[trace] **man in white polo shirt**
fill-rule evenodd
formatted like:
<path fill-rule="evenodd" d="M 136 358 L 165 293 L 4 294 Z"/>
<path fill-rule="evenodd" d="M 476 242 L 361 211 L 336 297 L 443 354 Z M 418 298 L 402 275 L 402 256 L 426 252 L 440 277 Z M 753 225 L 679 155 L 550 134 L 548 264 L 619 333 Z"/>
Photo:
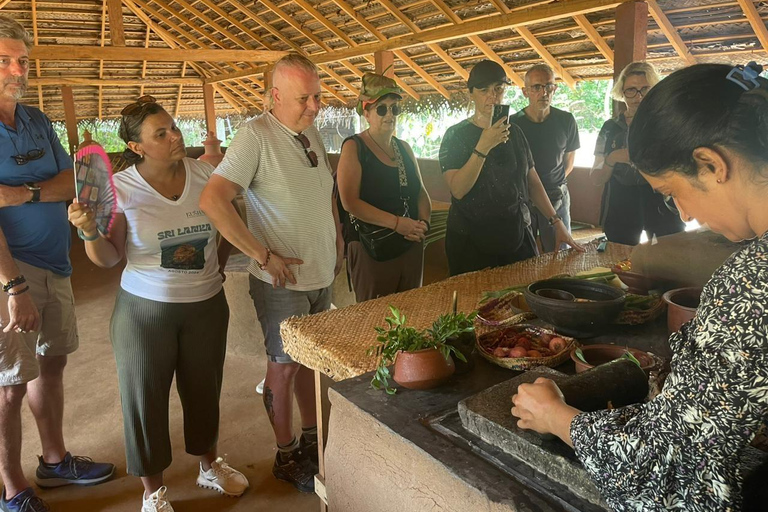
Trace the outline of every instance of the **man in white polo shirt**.
<path fill-rule="evenodd" d="M 313 124 L 320 108 L 321 87 L 317 69 L 310 60 L 292 53 L 277 62 L 273 71 L 272 110 L 251 121 L 239 130 L 201 196 L 200 205 L 224 237 L 252 259 L 250 266 L 250 291 L 265 338 L 268 365 L 263 400 L 275 433 L 278 451 L 273 469 L 275 477 L 291 483 L 302 492 L 314 492 L 314 476 L 317 471 L 317 434 L 313 374 L 309 369 L 295 362 L 284 352 L 279 330 L 280 322 L 289 317 L 320 312 L 330 308 L 332 283 L 342 264 L 343 244 L 333 193 L 333 176 L 319 132 Z M 246 191 L 247 227 L 242 221 L 231 202 L 240 191 Z M 292 424 L 294 390 L 302 419 L 302 434 L 299 440 L 295 437 Z"/>

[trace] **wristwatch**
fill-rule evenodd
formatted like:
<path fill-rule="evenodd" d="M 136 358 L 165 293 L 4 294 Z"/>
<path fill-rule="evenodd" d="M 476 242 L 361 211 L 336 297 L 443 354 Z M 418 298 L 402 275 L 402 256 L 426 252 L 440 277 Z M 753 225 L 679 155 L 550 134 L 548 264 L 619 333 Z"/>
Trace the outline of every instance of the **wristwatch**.
<path fill-rule="evenodd" d="M 34 183 L 29 182 L 24 184 L 28 190 L 32 192 L 32 198 L 27 203 L 36 203 L 40 201 L 41 187 Z"/>

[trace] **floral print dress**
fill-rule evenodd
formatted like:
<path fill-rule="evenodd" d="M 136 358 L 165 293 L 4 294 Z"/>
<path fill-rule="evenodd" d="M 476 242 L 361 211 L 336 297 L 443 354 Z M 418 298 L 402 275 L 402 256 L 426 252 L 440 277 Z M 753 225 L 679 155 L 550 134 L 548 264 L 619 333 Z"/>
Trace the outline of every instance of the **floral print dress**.
<path fill-rule="evenodd" d="M 683 510 L 688 512 L 741 510 L 741 486 L 740 461 L 742 452 L 763 425 L 768 423 L 768 236 L 767 232 L 732 255 L 714 274 L 703 290 L 697 315 L 669 339 L 673 354 L 672 370 L 660 395 L 649 402 L 619 409 L 578 414 L 572 422 L 570 432 L 576 453 L 608 504 L 617 511 Z"/>

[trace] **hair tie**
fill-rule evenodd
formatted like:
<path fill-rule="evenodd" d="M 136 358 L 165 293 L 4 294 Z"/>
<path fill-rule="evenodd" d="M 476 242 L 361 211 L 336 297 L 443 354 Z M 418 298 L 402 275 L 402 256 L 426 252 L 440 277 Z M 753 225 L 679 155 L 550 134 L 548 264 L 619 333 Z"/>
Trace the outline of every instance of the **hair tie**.
<path fill-rule="evenodd" d="M 763 71 L 763 67 L 752 60 L 745 66 L 737 65 L 730 71 L 726 77 L 726 79 L 735 83 L 746 91 L 749 91 L 761 88 L 768 89 L 768 80 L 760 77 L 760 73 Z"/>

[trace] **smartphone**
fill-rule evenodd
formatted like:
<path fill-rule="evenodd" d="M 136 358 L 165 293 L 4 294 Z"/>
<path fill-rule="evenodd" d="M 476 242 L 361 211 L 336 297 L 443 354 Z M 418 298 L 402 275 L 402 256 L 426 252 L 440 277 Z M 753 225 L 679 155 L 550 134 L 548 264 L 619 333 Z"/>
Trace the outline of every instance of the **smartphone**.
<path fill-rule="evenodd" d="M 509 117 L 510 105 L 495 104 L 493 107 L 492 119 L 491 124 L 492 126 L 497 123 L 501 119 L 506 119 Z"/>

